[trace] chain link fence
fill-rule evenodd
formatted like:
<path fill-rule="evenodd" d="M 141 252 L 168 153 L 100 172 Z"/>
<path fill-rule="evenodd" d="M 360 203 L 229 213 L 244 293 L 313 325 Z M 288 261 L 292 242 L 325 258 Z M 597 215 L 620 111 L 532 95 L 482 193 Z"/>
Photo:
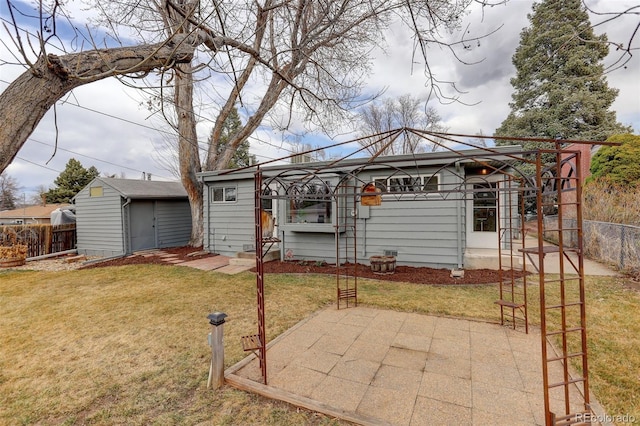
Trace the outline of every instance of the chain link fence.
<path fill-rule="evenodd" d="M 583 246 L 585 256 L 591 259 L 614 265 L 620 270 L 640 273 L 640 227 L 636 226 L 614 223 L 583 220 Z M 563 237 L 565 246 L 577 247 L 578 236 L 576 228 L 577 224 L 575 219 L 563 219 Z M 558 229 L 558 216 L 544 216 L 544 229 Z M 545 231 L 544 238 L 549 241 L 558 243 L 558 231 Z"/>

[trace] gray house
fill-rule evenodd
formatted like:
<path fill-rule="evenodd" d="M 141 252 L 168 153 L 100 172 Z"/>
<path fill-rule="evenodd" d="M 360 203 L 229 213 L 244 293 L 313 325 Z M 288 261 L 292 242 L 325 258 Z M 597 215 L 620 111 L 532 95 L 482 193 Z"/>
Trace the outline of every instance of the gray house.
<path fill-rule="evenodd" d="M 164 182 L 97 177 L 77 194 L 73 200 L 76 206 L 77 230 L 77 246 L 79 254 L 97 255 L 106 257 L 130 253 L 138 250 L 186 245 L 190 239 L 191 227 L 191 214 L 186 192 L 180 182 Z"/>
<path fill-rule="evenodd" d="M 490 150 L 476 149 L 457 152 L 439 152 L 368 159 L 349 159 L 332 162 L 262 166 L 262 217 L 272 219 L 275 224 L 273 234 L 283 259 L 335 262 L 338 250 L 349 250 L 345 260 L 365 263 L 373 255 L 396 255 L 397 264 L 443 268 L 471 268 L 488 266 L 477 261 L 484 253 L 498 251 L 499 235 L 518 231 L 518 176 L 513 176 L 509 163 L 522 148 L 515 146 L 494 148 Z M 253 249 L 255 244 L 255 167 L 246 170 L 205 172 L 199 175 L 204 185 L 204 250 L 232 256 L 239 252 Z M 365 203 L 366 188 L 373 189 L 374 203 Z"/>

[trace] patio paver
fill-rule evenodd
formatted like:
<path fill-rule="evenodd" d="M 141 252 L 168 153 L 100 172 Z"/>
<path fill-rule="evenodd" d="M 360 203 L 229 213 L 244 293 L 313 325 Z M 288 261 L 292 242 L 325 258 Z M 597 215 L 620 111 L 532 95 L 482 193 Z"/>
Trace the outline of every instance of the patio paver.
<path fill-rule="evenodd" d="M 457 424 L 536 425 L 544 422 L 543 394 L 540 353 L 540 333 L 531 327 L 529 334 L 490 323 L 390 311 L 361 307 L 337 310 L 334 305 L 303 321 L 268 344 L 267 355 L 268 386 L 263 386 L 257 360 L 253 354 L 225 372 L 227 384 L 356 423 L 368 425 L 392 425 Z M 576 388 L 571 391 L 578 398 L 582 397 Z M 558 401 L 552 401 L 552 406 L 557 406 Z"/>

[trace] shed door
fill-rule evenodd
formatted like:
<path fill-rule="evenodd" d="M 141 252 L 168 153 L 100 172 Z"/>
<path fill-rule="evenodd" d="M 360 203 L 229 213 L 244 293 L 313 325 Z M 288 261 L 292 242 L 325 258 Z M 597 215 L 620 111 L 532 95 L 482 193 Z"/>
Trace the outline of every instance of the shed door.
<path fill-rule="evenodd" d="M 130 223 L 129 232 L 131 240 L 131 251 L 148 249 L 156 247 L 155 224 L 154 201 L 133 201 L 130 206 Z"/>

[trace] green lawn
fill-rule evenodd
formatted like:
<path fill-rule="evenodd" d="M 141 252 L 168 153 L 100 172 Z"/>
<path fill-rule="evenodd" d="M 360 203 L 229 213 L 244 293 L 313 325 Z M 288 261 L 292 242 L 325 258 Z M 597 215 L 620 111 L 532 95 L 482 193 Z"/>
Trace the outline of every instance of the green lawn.
<path fill-rule="evenodd" d="M 256 332 L 255 277 L 249 273 L 231 276 L 180 267 L 143 265 L 64 272 L 0 272 L 0 424 L 199 424 L 341 424 L 328 418 L 226 387 L 218 391 L 206 390 L 210 351 L 205 339 L 210 329 L 206 316 L 212 311 L 225 311 L 229 316 L 225 328 L 226 366 L 231 365 L 243 358 L 239 336 Z M 591 387 L 610 415 L 630 414 L 640 420 L 640 293 L 622 288 L 622 278 L 588 279 L 588 311 Z M 390 309 L 497 320 L 496 286 L 441 287 L 360 280 L 360 303 Z M 269 341 L 313 312 L 333 303 L 336 278 L 329 276 L 266 276 L 267 333 Z M 536 296 L 538 287 L 533 287 L 531 312 L 537 318 Z"/>

